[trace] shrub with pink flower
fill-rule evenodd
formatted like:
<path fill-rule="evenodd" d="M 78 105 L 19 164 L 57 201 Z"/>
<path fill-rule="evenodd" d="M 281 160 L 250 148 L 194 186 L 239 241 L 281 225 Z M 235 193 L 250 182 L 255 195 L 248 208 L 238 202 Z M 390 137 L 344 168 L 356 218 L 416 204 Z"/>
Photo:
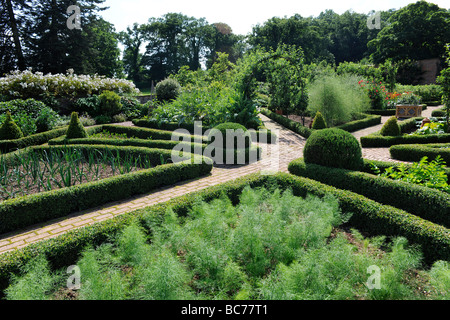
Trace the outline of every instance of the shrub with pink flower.
<path fill-rule="evenodd" d="M 385 86 L 383 85 L 381 81 L 369 80 L 361 80 L 357 83 L 359 83 L 360 87 L 366 91 L 371 101 L 371 109 L 378 110 L 383 110 L 387 108 L 388 93 Z"/>

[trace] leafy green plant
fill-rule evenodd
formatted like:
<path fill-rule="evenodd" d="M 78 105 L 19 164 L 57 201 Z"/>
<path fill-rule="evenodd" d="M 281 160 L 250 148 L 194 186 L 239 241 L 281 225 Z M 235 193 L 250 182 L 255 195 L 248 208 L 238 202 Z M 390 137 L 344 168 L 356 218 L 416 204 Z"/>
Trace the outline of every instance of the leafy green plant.
<path fill-rule="evenodd" d="M 421 102 L 421 97 L 411 92 L 405 92 L 396 98 L 396 104 L 399 105 L 419 105 Z"/>
<path fill-rule="evenodd" d="M 428 157 L 424 157 L 418 162 L 413 163 L 412 167 L 407 167 L 403 164 L 397 167 L 388 167 L 380 176 L 389 178 L 394 180 L 398 180 L 417 184 L 447 192 L 450 192 L 450 187 L 448 183 L 448 179 L 445 168 L 446 168 L 446 164 L 439 155 L 435 159 L 429 162 Z"/>
<path fill-rule="evenodd" d="M 420 135 L 439 134 L 446 134 L 447 132 L 447 126 L 445 123 L 437 122 L 429 122 L 431 123 L 426 123 L 419 129 L 412 134 L 416 135 Z"/>
<path fill-rule="evenodd" d="M 122 109 L 121 97 L 116 93 L 111 91 L 103 91 L 101 95 L 99 97 L 99 107 L 98 114 L 100 115 L 109 116 L 111 117 L 120 113 Z"/>
<path fill-rule="evenodd" d="M 12 276 L 12 283 L 6 291 L 6 298 L 9 300 L 47 300 L 52 289 L 55 284 L 54 277 L 51 273 L 48 261 L 43 255 L 39 255 L 26 264 L 22 269 L 22 276 Z"/>
<path fill-rule="evenodd" d="M 161 81 L 155 86 L 156 94 L 158 100 L 163 101 L 170 101 L 174 100 L 179 96 L 181 91 L 181 87 L 179 83 L 175 79 L 171 78 L 167 78 L 167 79 Z"/>

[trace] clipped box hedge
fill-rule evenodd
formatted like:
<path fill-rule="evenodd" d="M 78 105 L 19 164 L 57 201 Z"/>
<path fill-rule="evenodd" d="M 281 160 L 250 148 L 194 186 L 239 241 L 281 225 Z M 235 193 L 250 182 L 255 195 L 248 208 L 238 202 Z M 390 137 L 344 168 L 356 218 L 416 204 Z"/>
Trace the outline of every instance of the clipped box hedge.
<path fill-rule="evenodd" d="M 95 207 L 111 202 L 126 199 L 138 194 L 146 193 L 158 188 L 174 184 L 178 182 L 203 176 L 210 173 L 212 169 L 212 160 L 208 158 L 190 154 L 183 154 L 186 160 L 180 163 L 160 165 L 152 168 L 73 186 L 11 199 L 0 202 L 0 234 L 17 230 L 38 223 L 65 216 L 72 213 Z M 79 145 L 71 146 L 84 150 L 93 149 L 103 151 L 109 150 L 120 155 L 129 154 L 141 155 L 150 157 L 151 163 L 161 164 L 161 156 L 166 163 L 171 157 L 171 150 L 141 148 L 137 147 L 122 147 L 104 146 Z M 42 151 L 52 148 L 68 148 L 64 146 L 39 146 L 31 149 Z M 7 155 L 6 161 L 16 161 L 15 153 Z"/>
<path fill-rule="evenodd" d="M 176 146 L 182 146 L 186 148 L 191 148 L 193 154 L 197 150 L 203 151 L 208 145 L 204 143 L 187 143 L 168 140 L 158 140 L 136 139 L 115 139 L 93 138 L 67 139 L 66 140 L 64 136 L 59 138 L 48 141 L 49 145 L 77 145 L 81 144 L 88 145 L 104 145 L 125 146 L 144 147 L 148 148 L 165 149 L 171 150 Z"/>
<path fill-rule="evenodd" d="M 427 144 L 423 145 L 419 144 L 405 145 L 397 145 L 391 146 L 389 150 L 392 158 L 397 160 L 406 161 L 417 162 L 426 156 L 430 161 L 435 159 L 437 156 L 441 156 L 448 166 L 450 166 L 450 142 L 445 144 Z"/>
<path fill-rule="evenodd" d="M 177 133 L 170 131 L 138 127 L 132 127 L 117 125 L 111 125 L 107 124 L 102 126 L 102 129 L 107 131 L 111 133 L 121 134 L 125 134 L 129 137 L 134 137 L 140 139 L 165 140 L 170 140 L 174 137 L 183 138 L 192 142 L 201 143 L 207 143 L 207 137 L 196 135 Z"/>
<path fill-rule="evenodd" d="M 312 131 L 312 129 L 310 129 L 304 126 L 298 122 L 291 120 L 288 118 L 278 114 L 271 111 L 266 108 L 261 108 L 260 113 L 264 115 L 285 127 L 290 130 L 300 135 L 305 138 L 307 138 L 311 135 Z"/>
<path fill-rule="evenodd" d="M 395 108 L 393 109 L 388 109 L 380 110 L 382 109 L 376 110 L 373 109 L 368 111 L 366 112 L 373 115 L 388 116 L 395 116 L 396 114 L 396 110 Z M 427 103 L 422 104 L 422 111 L 426 110 L 428 105 L 432 106 L 434 104 L 431 104 L 427 102 Z"/>
<path fill-rule="evenodd" d="M 401 181 L 397 181 L 387 178 L 379 177 L 375 175 L 364 172 L 333 168 L 310 164 L 306 164 L 302 158 L 290 162 L 288 168 L 290 173 L 300 176 L 310 178 L 335 187 L 355 192 L 380 203 L 392 206 L 409 212 L 422 218 L 450 228 L 450 194 L 426 187 Z"/>
<path fill-rule="evenodd" d="M 381 124 L 381 116 L 379 115 L 362 114 L 363 118 L 358 120 L 352 121 L 335 127 L 349 132 L 354 132 L 363 129 L 380 124 Z"/>
<path fill-rule="evenodd" d="M 184 216 L 197 200 L 201 198 L 206 201 L 210 201 L 224 194 L 230 197 L 233 203 L 237 204 L 243 189 L 248 185 L 254 188 L 259 187 L 272 187 L 276 186 L 282 189 L 291 188 L 294 195 L 303 197 L 309 194 L 321 197 L 330 194 L 337 198 L 343 212 L 354 212 L 348 225 L 373 235 L 404 236 L 412 243 L 421 245 L 425 260 L 430 263 L 436 260 L 450 260 L 450 230 L 442 226 L 427 221 L 402 210 L 389 206 L 383 205 L 353 192 L 342 190 L 308 179 L 284 173 L 280 173 L 273 175 L 263 175 L 256 173 L 238 179 L 178 197 L 163 203 L 154 206 L 117 216 L 111 219 L 78 229 L 69 231 L 57 237 L 34 243 L 20 249 L 4 253 L 0 257 L 0 290 L 3 291 L 8 286 L 11 274 L 20 272 L 22 266 L 32 258 L 39 254 L 45 254 L 49 260 L 52 268 L 59 269 L 76 263 L 82 250 L 88 246 L 97 246 L 109 239 L 133 221 L 138 220 L 151 233 L 146 224 L 146 217 L 153 216 L 158 216 L 162 218 L 168 207 L 172 208 L 177 215 Z"/>
<path fill-rule="evenodd" d="M 446 112 L 445 107 L 443 107 L 433 111 L 431 116 L 434 117 L 446 117 L 447 113 Z"/>
<path fill-rule="evenodd" d="M 419 117 L 398 122 L 402 135 L 398 136 L 382 136 L 379 131 L 360 138 L 361 145 L 365 148 L 377 148 L 381 147 L 386 148 L 390 147 L 394 145 L 405 144 L 423 144 L 442 143 L 446 143 L 450 142 L 450 134 L 440 134 L 418 135 L 411 135 L 405 134 L 408 132 L 417 128 L 417 124 L 425 118 Z"/>
<path fill-rule="evenodd" d="M 132 121 L 135 126 L 156 129 L 174 131 L 180 129 L 184 129 L 190 132 L 190 134 L 199 133 L 204 134 L 211 128 L 195 126 L 195 124 L 191 124 L 171 122 L 159 122 L 155 120 L 149 119 L 136 119 Z M 263 126 L 262 126 L 255 130 L 250 131 L 252 138 L 253 142 L 259 142 L 264 139 L 261 138 L 264 133 L 266 136 L 265 143 L 275 143 L 277 138 L 276 134 Z"/>
<path fill-rule="evenodd" d="M 261 108 L 261 113 L 278 123 L 307 139 L 312 134 L 313 130 L 306 127 L 299 123 L 281 115 L 275 113 L 265 108 Z M 352 121 L 335 127 L 349 132 L 353 132 L 359 130 L 376 125 L 381 124 L 381 116 L 377 115 L 361 114 L 357 115 L 362 119 Z"/>
<path fill-rule="evenodd" d="M 0 152 L 7 153 L 16 150 L 21 149 L 32 146 L 40 145 L 46 143 L 50 140 L 61 136 L 65 134 L 67 130 L 67 126 L 63 128 L 61 128 L 45 132 L 32 135 L 18 139 L 10 140 L 0 140 Z"/>

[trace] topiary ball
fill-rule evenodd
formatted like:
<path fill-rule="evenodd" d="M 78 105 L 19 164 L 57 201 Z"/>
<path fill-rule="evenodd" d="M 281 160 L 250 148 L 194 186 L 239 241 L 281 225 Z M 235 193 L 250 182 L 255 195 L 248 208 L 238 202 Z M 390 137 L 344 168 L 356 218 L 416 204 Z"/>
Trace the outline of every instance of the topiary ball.
<path fill-rule="evenodd" d="M 401 133 L 400 127 L 399 127 L 397 119 L 395 116 L 390 117 L 383 126 L 380 132 L 381 135 L 384 136 L 399 136 Z"/>
<path fill-rule="evenodd" d="M 4 122 L 0 128 L 0 140 L 12 140 L 21 138 L 24 136 L 21 130 L 17 124 L 14 121 L 11 116 L 11 113 L 8 111 Z"/>
<path fill-rule="evenodd" d="M 78 114 L 79 113 L 73 112 L 72 112 L 70 121 L 69 126 L 66 133 L 66 139 L 68 139 L 87 138 L 88 134 L 79 119 Z"/>
<path fill-rule="evenodd" d="M 305 163 L 315 164 L 330 167 L 340 168 L 352 170 L 360 170 L 363 165 L 363 161 L 361 147 L 357 139 L 353 135 L 346 131 L 335 128 L 330 128 L 314 131 L 308 139 L 304 148 L 303 154 Z"/>
<path fill-rule="evenodd" d="M 163 80 L 157 84 L 155 88 L 157 99 L 161 101 L 168 101 L 175 100 L 179 95 L 181 91 L 181 87 L 180 84 L 174 79 L 168 78 L 164 80 Z"/>
<path fill-rule="evenodd" d="M 252 143 L 251 135 L 247 129 L 243 125 L 236 123 L 223 123 L 211 129 L 208 135 L 208 141 L 218 147 L 225 149 L 245 149 L 250 147 Z M 219 135 L 222 139 L 221 143 L 218 139 Z"/>
<path fill-rule="evenodd" d="M 319 111 L 317 112 L 312 124 L 312 129 L 318 130 L 327 128 L 327 125 L 325 120 L 321 113 Z"/>

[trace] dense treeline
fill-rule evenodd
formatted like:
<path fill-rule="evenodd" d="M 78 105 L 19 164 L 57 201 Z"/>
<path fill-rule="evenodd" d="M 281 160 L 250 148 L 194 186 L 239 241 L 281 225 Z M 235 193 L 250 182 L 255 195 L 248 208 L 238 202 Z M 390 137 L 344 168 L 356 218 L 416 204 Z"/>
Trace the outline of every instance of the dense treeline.
<path fill-rule="evenodd" d="M 105 0 L 87 0 L 77 1 L 81 16 L 81 30 L 68 28 L 66 23 L 70 15 L 66 9 L 73 4 L 70 0 L 1 0 L 0 21 L 0 75 L 13 70 L 31 67 L 36 71 L 61 73 L 70 68 L 79 74 L 98 74 L 108 76 L 125 77 L 138 83 L 154 80 L 158 81 L 176 72 L 183 66 L 188 66 L 192 70 L 211 67 L 220 52 L 227 53 L 231 62 L 235 63 L 247 51 L 257 47 L 267 50 L 275 49 L 281 44 L 294 45 L 303 49 L 306 64 L 325 61 L 329 63 L 354 62 L 362 61 L 380 63 L 390 60 L 411 69 L 416 60 L 442 57 L 446 43 L 450 43 L 450 11 L 425 1 L 419 1 L 397 10 L 393 9 L 379 13 L 379 27 L 369 28 L 368 21 L 376 12 L 358 13 L 349 10 L 341 15 L 327 9 L 316 17 L 302 17 L 299 13 L 289 17 L 274 17 L 263 23 L 255 26 L 248 35 L 236 35 L 225 22 L 210 23 L 204 18 L 189 17 L 179 13 L 169 13 L 159 17 L 150 18 L 147 23 L 130 25 L 125 31 L 117 32 L 112 24 L 102 19 L 100 15 Z M 120 42 L 124 48 L 122 57 L 119 47 Z"/>

